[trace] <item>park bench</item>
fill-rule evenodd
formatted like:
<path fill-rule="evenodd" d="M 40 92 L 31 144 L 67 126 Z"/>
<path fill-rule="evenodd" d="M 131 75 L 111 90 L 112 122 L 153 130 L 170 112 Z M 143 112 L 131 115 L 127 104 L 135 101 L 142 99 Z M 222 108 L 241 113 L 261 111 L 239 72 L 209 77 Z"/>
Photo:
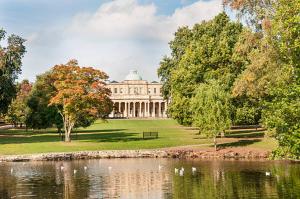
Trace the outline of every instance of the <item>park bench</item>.
<path fill-rule="evenodd" d="M 152 138 L 158 138 L 158 132 L 143 132 L 143 139 Z"/>

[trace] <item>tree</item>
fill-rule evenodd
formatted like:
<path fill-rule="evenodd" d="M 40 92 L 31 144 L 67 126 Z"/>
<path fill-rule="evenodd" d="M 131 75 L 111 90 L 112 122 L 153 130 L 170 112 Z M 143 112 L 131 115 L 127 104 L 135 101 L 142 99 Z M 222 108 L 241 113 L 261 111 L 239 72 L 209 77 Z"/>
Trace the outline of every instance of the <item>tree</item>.
<path fill-rule="evenodd" d="M 199 128 L 199 133 L 207 136 L 214 139 L 215 150 L 217 150 L 217 144 L 216 137 L 230 127 L 231 122 L 230 115 L 230 97 L 229 93 L 224 90 L 224 86 L 220 84 L 217 81 L 213 80 L 208 83 L 203 83 L 199 85 L 195 92 L 195 96 L 191 99 L 191 109 L 193 120 L 193 125 Z"/>
<path fill-rule="evenodd" d="M 70 60 L 67 64 L 63 64 L 54 66 L 51 72 L 51 76 L 54 80 L 55 94 L 50 100 L 49 106 L 53 105 L 57 107 L 58 111 L 62 118 L 64 124 L 65 138 L 67 142 L 71 141 L 70 135 L 74 126 L 82 117 L 95 118 L 104 118 L 112 111 L 112 103 L 109 97 L 110 95 L 110 90 L 105 87 L 105 81 L 109 77 L 104 72 L 90 67 L 80 67 L 76 60 Z"/>
<path fill-rule="evenodd" d="M 11 102 L 16 96 L 17 90 L 16 80 L 18 76 L 21 72 L 22 59 L 26 51 L 24 44 L 25 40 L 20 37 L 16 35 L 10 35 L 7 40 L 7 46 L 4 47 L 0 45 L 0 113 L 6 113 Z M 0 42 L 2 43 L 6 36 L 6 32 L 2 29 L 0 29 Z"/>
<path fill-rule="evenodd" d="M 188 125 L 192 124 L 192 115 L 190 107 L 190 100 L 195 95 L 195 91 L 200 83 L 205 83 L 213 79 L 216 79 L 223 82 L 226 90 L 230 89 L 237 75 L 241 73 L 243 68 L 240 66 L 235 65 L 234 54 L 235 45 L 239 39 L 239 37 L 243 30 L 241 23 L 231 22 L 228 16 L 223 12 L 218 15 L 212 20 L 194 25 L 194 27 L 190 30 L 186 27 L 180 28 L 175 35 L 175 39 L 170 42 L 171 53 L 171 57 L 165 57 L 162 61 L 158 73 L 162 79 L 166 95 L 171 97 L 171 103 L 168 109 L 168 113 L 181 124 Z"/>
<path fill-rule="evenodd" d="M 171 71 L 175 69 L 185 52 L 186 49 L 193 37 L 193 34 L 191 30 L 186 26 L 178 28 L 178 29 L 175 33 L 175 38 L 169 43 L 171 51 L 171 57 L 164 56 L 164 57 L 160 63 L 160 66 L 158 70 L 158 75 L 163 83 L 162 92 L 163 96 L 167 99 L 170 98 L 171 93 L 170 92 L 170 86 L 171 88 L 170 81 Z"/>
<path fill-rule="evenodd" d="M 30 128 L 37 129 L 43 129 L 55 126 L 60 134 L 61 129 L 63 126 L 63 122 L 61 117 L 56 106 L 47 106 L 50 102 L 51 97 L 55 94 L 54 80 L 50 77 L 50 71 L 38 76 L 37 77 L 27 101 L 27 105 L 29 109 L 29 112 L 26 119 L 26 126 Z"/>
<path fill-rule="evenodd" d="M 300 57 L 300 29 L 299 18 L 300 2 L 297 0 L 278 0 L 274 6 L 276 12 L 272 21 L 272 31 L 270 31 L 274 48 L 276 48 L 279 55 L 278 59 L 285 76 L 287 77 L 287 81 L 281 83 L 276 85 L 270 89 L 270 94 L 269 98 L 265 100 L 265 105 L 266 107 L 263 113 L 264 122 L 270 131 L 272 131 L 279 143 L 279 147 L 274 153 L 274 157 L 283 157 L 295 159 L 300 159 L 300 127 L 299 123 L 300 117 L 300 65 L 299 61 Z"/>
<path fill-rule="evenodd" d="M 5 115 L 5 120 L 8 122 L 12 123 L 16 126 L 18 124 L 20 124 L 20 126 L 25 123 L 27 115 L 29 111 L 27 106 L 27 102 L 29 94 L 32 88 L 32 84 L 27 80 L 23 80 L 17 87 L 18 92 L 16 97 L 12 102 L 9 107 L 8 111 Z"/>
<path fill-rule="evenodd" d="M 264 24 L 269 22 L 269 19 L 271 19 L 274 13 L 274 3 L 278 0 L 223 0 L 223 3 L 236 11 L 237 11 L 237 15 L 238 19 L 244 20 L 247 24 L 250 27 L 256 31 L 261 31 L 263 27 L 262 27 Z"/>
<path fill-rule="evenodd" d="M 247 55 L 250 61 L 242 75 L 236 81 L 233 91 L 233 95 L 240 96 L 254 97 L 259 101 L 263 111 L 262 120 L 270 132 L 272 132 L 279 143 L 279 147 L 274 153 L 276 157 L 283 156 L 290 158 L 300 158 L 299 123 L 299 107 L 300 95 L 299 91 L 300 83 L 300 29 L 299 18 L 300 0 L 265 0 L 261 1 L 251 0 L 226 0 L 231 4 L 232 8 L 237 9 L 248 21 L 253 19 L 254 24 L 261 24 L 261 29 L 256 29 L 262 36 L 259 46 Z M 252 11 L 253 15 L 249 15 Z"/>
<path fill-rule="evenodd" d="M 294 159 L 299 159 L 300 157 L 300 107 L 300 86 L 295 84 L 287 87 L 277 88 L 272 91 L 270 95 L 271 100 L 265 102 L 265 108 L 263 111 L 263 120 L 264 124 L 268 127 L 269 131 L 273 133 L 279 144 L 279 148 L 273 152 L 274 158 L 280 158 L 282 157 Z"/>

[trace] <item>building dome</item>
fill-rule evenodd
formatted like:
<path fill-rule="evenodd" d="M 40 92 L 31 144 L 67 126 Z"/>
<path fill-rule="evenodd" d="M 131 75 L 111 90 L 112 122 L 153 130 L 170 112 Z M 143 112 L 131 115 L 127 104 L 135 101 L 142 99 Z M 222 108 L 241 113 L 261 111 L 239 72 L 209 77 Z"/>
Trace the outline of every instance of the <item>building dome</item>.
<path fill-rule="evenodd" d="M 138 74 L 137 70 L 130 70 L 129 74 L 126 76 L 125 80 L 142 80 L 142 77 Z"/>

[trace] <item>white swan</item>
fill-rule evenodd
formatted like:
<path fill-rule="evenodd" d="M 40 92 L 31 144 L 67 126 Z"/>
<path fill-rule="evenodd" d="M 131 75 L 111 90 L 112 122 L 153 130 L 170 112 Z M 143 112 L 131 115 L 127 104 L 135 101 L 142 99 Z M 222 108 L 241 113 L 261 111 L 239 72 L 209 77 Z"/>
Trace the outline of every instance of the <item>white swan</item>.
<path fill-rule="evenodd" d="M 179 172 L 179 175 L 182 176 L 184 175 L 184 170 L 181 169 Z"/>
<path fill-rule="evenodd" d="M 161 170 L 163 166 L 159 165 L 158 168 L 160 170 Z"/>
<path fill-rule="evenodd" d="M 180 169 L 175 168 L 174 170 L 175 174 L 177 174 L 179 170 Z"/>

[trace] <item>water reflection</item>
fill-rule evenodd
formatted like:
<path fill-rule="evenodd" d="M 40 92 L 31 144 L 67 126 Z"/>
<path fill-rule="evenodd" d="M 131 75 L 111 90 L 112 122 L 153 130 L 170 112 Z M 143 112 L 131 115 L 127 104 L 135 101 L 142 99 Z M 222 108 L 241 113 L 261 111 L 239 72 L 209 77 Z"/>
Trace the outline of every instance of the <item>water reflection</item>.
<path fill-rule="evenodd" d="M 212 161 L 160 159 L 112 159 L 110 160 L 92 160 L 49 162 L 9 163 L 0 163 L 0 198 L 63 198 L 67 199 L 82 198 L 148 198 L 152 199 L 163 198 L 203 198 L 207 199 L 214 198 L 300 198 L 300 165 L 286 162 L 256 161 Z M 182 176 L 174 172 L 175 167 L 179 169 L 184 167 L 184 175 Z M 195 167 L 197 170 L 193 172 L 191 167 Z M 270 175 L 265 174 L 270 171 Z"/>

